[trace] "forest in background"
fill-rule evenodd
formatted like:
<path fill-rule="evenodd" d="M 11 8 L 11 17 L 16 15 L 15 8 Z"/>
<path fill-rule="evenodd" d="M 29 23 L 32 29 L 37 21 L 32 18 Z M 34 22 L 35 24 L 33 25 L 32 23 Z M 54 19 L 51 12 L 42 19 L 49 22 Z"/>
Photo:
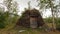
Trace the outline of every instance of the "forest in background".
<path fill-rule="evenodd" d="M 19 7 L 18 9 L 18 3 L 16 1 L 10 0 L 4 0 L 3 3 L 4 7 L 5 5 L 7 9 L 5 12 L 5 9 L 2 7 L 0 7 L 0 29 L 2 29 L 3 27 L 3 29 L 7 27 L 9 28 L 10 25 L 11 27 L 11 28 L 15 26 L 16 24 L 16 23 L 20 17 L 18 14 L 19 10 L 18 11 Z M 56 0 L 37 0 L 38 4 L 37 6 L 39 6 L 39 10 L 40 10 L 42 11 L 40 11 L 41 15 L 45 15 L 43 13 L 44 11 L 42 10 L 50 9 L 51 9 L 51 13 L 52 13 L 50 17 L 43 18 L 45 23 L 52 23 L 54 29 L 55 29 L 54 26 L 55 27 L 60 30 L 60 16 L 59 18 L 60 10 L 60 0 L 59 1 L 57 5 L 55 3 Z M 30 6 L 30 2 L 27 3 L 29 7 L 28 8 L 29 10 Z M 53 25 L 56 24 L 56 26 Z M 45 10 L 45 12 L 46 12 L 46 11 Z M 23 13 L 23 12 L 22 11 L 22 13 Z"/>

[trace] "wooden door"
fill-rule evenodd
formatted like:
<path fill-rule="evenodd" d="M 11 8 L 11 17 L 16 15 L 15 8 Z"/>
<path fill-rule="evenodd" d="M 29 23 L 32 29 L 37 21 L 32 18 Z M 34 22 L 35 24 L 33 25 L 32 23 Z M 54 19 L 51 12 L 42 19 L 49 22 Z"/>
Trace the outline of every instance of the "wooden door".
<path fill-rule="evenodd" d="M 30 17 L 30 27 L 33 28 L 37 28 L 37 24 L 38 26 L 37 22 L 37 18 L 34 18 Z"/>

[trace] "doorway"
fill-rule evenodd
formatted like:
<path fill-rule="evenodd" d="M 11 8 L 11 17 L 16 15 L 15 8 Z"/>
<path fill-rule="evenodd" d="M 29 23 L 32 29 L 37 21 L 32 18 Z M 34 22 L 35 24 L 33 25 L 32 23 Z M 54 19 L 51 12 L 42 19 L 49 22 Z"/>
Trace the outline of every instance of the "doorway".
<path fill-rule="evenodd" d="M 30 17 L 30 27 L 33 28 L 37 28 L 38 24 L 37 23 L 37 18 L 33 17 Z"/>

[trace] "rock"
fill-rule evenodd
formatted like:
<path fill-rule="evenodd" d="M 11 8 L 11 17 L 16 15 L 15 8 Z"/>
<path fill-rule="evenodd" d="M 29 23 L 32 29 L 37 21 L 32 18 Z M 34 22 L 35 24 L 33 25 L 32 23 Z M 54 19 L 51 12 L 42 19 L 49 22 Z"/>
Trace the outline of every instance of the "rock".
<path fill-rule="evenodd" d="M 19 32 L 23 32 L 27 30 L 19 30 Z"/>

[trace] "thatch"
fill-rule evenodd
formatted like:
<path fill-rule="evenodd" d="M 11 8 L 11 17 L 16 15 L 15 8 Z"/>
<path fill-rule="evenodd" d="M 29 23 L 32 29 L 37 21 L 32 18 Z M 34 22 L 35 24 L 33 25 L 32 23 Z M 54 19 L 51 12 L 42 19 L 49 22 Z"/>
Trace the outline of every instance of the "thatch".
<path fill-rule="evenodd" d="M 21 17 L 20 18 L 17 23 L 17 25 L 26 27 L 30 27 L 30 17 L 35 18 L 37 18 L 37 23 L 38 27 L 43 25 L 44 23 L 44 22 L 41 15 L 40 14 L 39 10 L 33 9 L 31 10 L 25 10 L 25 12 L 23 12 Z"/>

